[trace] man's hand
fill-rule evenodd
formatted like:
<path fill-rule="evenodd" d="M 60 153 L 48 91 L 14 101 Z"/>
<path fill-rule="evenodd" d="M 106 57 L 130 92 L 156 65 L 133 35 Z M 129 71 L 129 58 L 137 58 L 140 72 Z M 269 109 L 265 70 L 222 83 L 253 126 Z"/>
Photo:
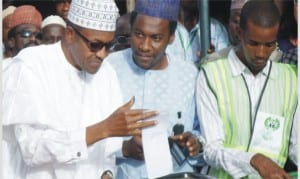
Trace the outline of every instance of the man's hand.
<path fill-rule="evenodd" d="M 198 138 L 189 132 L 185 132 L 179 135 L 172 136 L 171 139 L 172 139 L 181 146 L 183 147 L 187 147 L 189 151 L 189 156 L 194 156 L 196 155 L 203 150 L 202 145 L 199 141 Z"/>
<path fill-rule="evenodd" d="M 255 154 L 252 158 L 250 162 L 250 163 L 258 172 L 262 178 L 267 179 L 291 179 L 291 177 L 281 168 L 274 162 L 272 160 L 265 156 L 261 154 Z"/>
<path fill-rule="evenodd" d="M 122 150 L 124 157 L 129 157 L 138 160 L 144 160 L 144 156 L 142 144 L 142 140 L 141 136 L 133 136 L 130 140 L 126 141 L 123 142 Z"/>
<path fill-rule="evenodd" d="M 159 112 L 140 109 L 133 109 L 135 110 L 130 109 L 134 103 L 134 97 L 131 100 L 119 108 L 105 120 L 98 123 L 94 125 L 87 127 L 86 138 L 87 144 L 91 144 L 107 137 L 124 136 L 141 135 L 141 129 L 155 125 L 157 121 L 150 120 L 144 121 L 143 120 L 157 115 Z"/>

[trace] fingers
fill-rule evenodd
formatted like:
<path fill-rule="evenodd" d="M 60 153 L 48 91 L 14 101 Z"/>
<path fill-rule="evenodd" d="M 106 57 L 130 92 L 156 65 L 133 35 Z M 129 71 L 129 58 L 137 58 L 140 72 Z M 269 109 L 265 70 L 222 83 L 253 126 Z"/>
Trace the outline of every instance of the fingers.
<path fill-rule="evenodd" d="M 185 132 L 179 135 L 171 136 L 172 139 L 177 141 L 186 143 L 187 140 L 189 140 L 187 139 L 193 135 L 189 132 Z"/>
<path fill-rule="evenodd" d="M 187 146 L 189 150 L 189 154 L 190 156 L 194 156 L 198 154 L 201 151 L 202 147 L 202 146 L 198 140 L 195 136 L 191 136 L 188 140 L 186 146 L 187 144 Z"/>
<path fill-rule="evenodd" d="M 159 112 L 155 111 L 144 112 L 144 110 L 140 111 L 139 110 L 135 110 L 135 111 L 139 111 L 140 112 L 135 113 L 134 111 L 129 112 L 131 113 L 130 117 L 131 116 L 129 120 L 132 122 L 136 122 L 141 120 L 148 119 L 157 115 L 159 114 L 157 113 Z"/>
<path fill-rule="evenodd" d="M 130 125 L 129 125 L 128 129 L 129 127 L 129 135 L 135 135 L 133 136 L 140 135 L 141 135 L 142 131 L 141 129 L 148 127 L 149 127 L 153 126 L 157 124 L 157 121 L 145 121 L 141 122 L 137 122 Z"/>
<path fill-rule="evenodd" d="M 193 135 L 189 132 L 185 132 L 181 134 L 180 137 L 182 139 L 187 139 L 191 137 Z"/>
<path fill-rule="evenodd" d="M 159 114 L 159 112 L 155 111 L 151 111 L 143 109 L 132 109 L 134 110 L 129 110 L 125 112 L 126 117 L 127 116 L 130 116 L 132 121 L 137 121 L 142 119 L 146 119 L 152 117 L 153 117 Z"/>
<path fill-rule="evenodd" d="M 129 101 L 122 106 L 121 107 L 121 108 L 127 110 L 125 109 L 130 109 L 133 105 L 135 101 L 135 97 L 133 96 Z"/>
<path fill-rule="evenodd" d="M 269 177 L 265 177 L 265 178 L 276 179 L 291 179 L 293 178 L 286 173 L 284 172 L 280 172 L 278 173 L 272 173 Z"/>

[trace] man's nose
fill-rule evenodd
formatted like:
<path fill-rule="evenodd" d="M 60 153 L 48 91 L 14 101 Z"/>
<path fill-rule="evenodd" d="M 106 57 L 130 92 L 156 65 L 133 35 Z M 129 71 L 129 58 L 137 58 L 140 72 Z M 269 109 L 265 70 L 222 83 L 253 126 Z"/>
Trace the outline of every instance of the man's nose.
<path fill-rule="evenodd" d="M 259 45 L 256 50 L 256 54 L 255 52 L 256 58 L 262 59 L 266 58 L 268 50 L 268 48 L 264 45 Z"/>
<path fill-rule="evenodd" d="M 148 51 L 150 49 L 151 45 L 151 39 L 150 38 L 146 38 L 140 42 L 140 44 L 139 48 L 143 51 Z"/>

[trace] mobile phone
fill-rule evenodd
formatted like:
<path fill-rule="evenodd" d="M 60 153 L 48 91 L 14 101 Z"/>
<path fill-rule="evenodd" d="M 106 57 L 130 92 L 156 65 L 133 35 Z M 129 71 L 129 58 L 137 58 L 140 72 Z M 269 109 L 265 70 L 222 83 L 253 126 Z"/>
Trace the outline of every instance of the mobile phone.
<path fill-rule="evenodd" d="M 173 158 L 175 159 L 176 163 L 180 166 L 184 163 L 187 158 L 189 154 L 188 148 L 179 146 L 179 145 L 170 138 L 167 140 L 169 140 L 169 144 L 171 153 Z"/>

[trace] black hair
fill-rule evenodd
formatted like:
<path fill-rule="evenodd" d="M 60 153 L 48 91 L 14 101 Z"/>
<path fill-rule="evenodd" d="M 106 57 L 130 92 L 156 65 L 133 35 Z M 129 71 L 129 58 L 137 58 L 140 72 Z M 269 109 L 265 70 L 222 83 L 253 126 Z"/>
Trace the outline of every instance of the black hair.
<path fill-rule="evenodd" d="M 169 31 L 170 35 L 174 34 L 177 26 L 177 21 L 169 21 Z M 132 26 L 138 14 L 136 11 L 132 11 L 130 19 L 130 22 L 131 26 Z"/>
<path fill-rule="evenodd" d="M 247 23 L 250 21 L 254 23 L 256 25 L 263 27 L 272 27 L 275 25 L 280 23 L 280 14 L 278 9 L 275 4 L 271 1 L 266 1 L 268 0 L 263 1 L 259 0 L 251 0 L 246 3 L 243 7 L 241 11 L 240 20 L 240 25 L 241 29 L 246 30 L 247 28 Z"/>
<path fill-rule="evenodd" d="M 278 32 L 279 39 L 293 38 L 297 38 L 298 34 L 297 21 L 295 20 L 293 8 L 294 8 L 294 2 L 292 1 L 284 1 L 284 8 L 283 12 L 281 16 L 281 21 L 280 25 L 279 34 Z"/>

